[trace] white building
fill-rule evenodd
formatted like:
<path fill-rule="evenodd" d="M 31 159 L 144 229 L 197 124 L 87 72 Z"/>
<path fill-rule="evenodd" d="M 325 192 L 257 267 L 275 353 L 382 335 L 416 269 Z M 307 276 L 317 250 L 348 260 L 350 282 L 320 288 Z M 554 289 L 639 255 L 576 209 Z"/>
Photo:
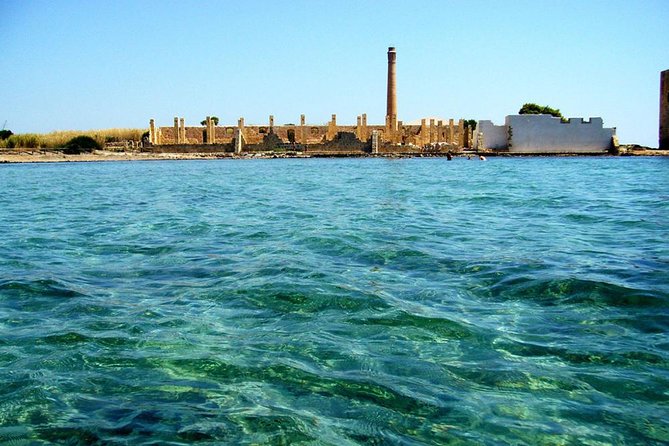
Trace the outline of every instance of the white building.
<path fill-rule="evenodd" d="M 505 118 L 505 125 L 497 126 L 490 121 L 479 121 L 475 132 L 474 149 L 482 149 L 506 151 L 513 153 L 606 153 L 611 147 L 613 138 L 615 134 L 615 128 L 603 128 L 603 120 L 599 118 L 591 118 L 585 122 L 582 118 L 572 118 L 564 122 L 559 118 L 548 115 L 510 115 Z"/>

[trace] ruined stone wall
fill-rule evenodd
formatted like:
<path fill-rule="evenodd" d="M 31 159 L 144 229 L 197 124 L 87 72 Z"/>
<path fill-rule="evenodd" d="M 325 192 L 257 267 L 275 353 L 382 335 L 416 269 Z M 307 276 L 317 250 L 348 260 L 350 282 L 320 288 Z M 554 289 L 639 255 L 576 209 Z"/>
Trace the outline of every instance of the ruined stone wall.
<path fill-rule="evenodd" d="M 290 143 L 292 138 L 298 143 L 314 144 L 324 142 L 328 131 L 328 126 L 317 126 L 305 125 L 304 130 L 306 142 L 302 141 L 302 130 L 300 126 L 280 126 L 272 128 L 273 133 L 277 135 L 283 142 Z M 264 137 L 270 133 L 270 129 L 269 125 L 265 126 L 259 125 L 243 126 L 243 133 L 245 144 L 259 144 L 263 142 Z M 187 144 L 204 144 L 206 131 L 206 127 L 200 126 L 195 127 L 185 127 L 186 141 Z M 233 142 L 237 126 L 215 126 L 215 142 L 224 144 Z M 159 127 L 160 141 L 155 143 L 158 145 L 172 145 L 177 144 L 176 133 L 174 127 Z M 355 132 L 355 126 L 337 126 L 338 132 Z"/>
<path fill-rule="evenodd" d="M 408 145 L 420 147 L 438 145 L 447 145 L 450 149 L 460 148 L 467 144 L 468 138 L 461 119 L 457 124 L 452 118 L 449 122 L 426 120 L 420 125 L 403 125 L 400 120 L 396 131 L 384 125 L 367 125 L 366 115 L 358 116 L 357 125 L 340 126 L 336 124 L 336 115 L 332 119 L 327 125 L 290 125 L 274 126 L 272 120 L 266 125 L 241 125 L 245 150 L 251 151 L 274 144 L 289 144 L 307 146 L 325 144 L 324 148 L 330 148 L 332 143 L 341 144 L 345 141 L 350 141 L 349 137 L 342 139 L 341 134 L 349 134 L 362 145 L 370 143 L 372 132 L 377 130 L 380 140 L 386 145 Z M 182 119 L 173 126 L 155 128 L 151 135 L 151 142 L 158 146 L 212 144 L 234 144 L 236 132 L 241 126 L 214 126 L 208 123 L 204 126 L 185 127 Z M 270 144 L 265 140 L 270 133 L 279 139 Z M 213 130 L 214 136 L 213 140 L 207 133 Z"/>
<path fill-rule="evenodd" d="M 508 127 L 505 125 L 494 125 L 492 121 L 488 120 L 481 120 L 483 121 L 478 121 L 476 129 L 476 137 L 473 142 L 472 147 L 477 150 L 504 150 L 508 149 Z"/>
<path fill-rule="evenodd" d="M 447 146 L 452 150 L 462 148 L 468 146 L 468 139 L 463 120 L 460 120 L 456 123 L 452 118 L 448 122 L 423 119 L 420 125 L 404 125 L 400 126 L 400 136 L 396 142 L 401 144 L 410 145 L 421 147 L 438 145 Z"/>

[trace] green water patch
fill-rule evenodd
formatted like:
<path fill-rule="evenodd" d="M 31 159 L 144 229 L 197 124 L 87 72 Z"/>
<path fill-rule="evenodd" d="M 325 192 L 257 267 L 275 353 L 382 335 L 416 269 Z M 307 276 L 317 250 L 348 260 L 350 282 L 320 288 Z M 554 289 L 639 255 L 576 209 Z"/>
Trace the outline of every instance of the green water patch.
<path fill-rule="evenodd" d="M 616 284 L 574 278 L 560 279 L 538 279 L 530 277 L 522 277 L 513 276 L 504 278 L 490 287 L 490 296 L 498 299 L 519 300 L 528 300 L 545 306 L 566 305 L 605 306 L 639 308 L 653 307 L 662 308 L 669 302 L 669 297 L 661 293 L 624 287 Z"/>
<path fill-rule="evenodd" d="M 649 352 L 633 351 L 608 350 L 588 351 L 581 349 L 577 351 L 564 347 L 545 345 L 541 345 L 529 342 L 514 341 L 508 340 L 500 340 L 495 343 L 495 348 L 519 357 L 553 357 L 572 364 L 577 365 L 589 364 L 594 365 L 639 366 L 669 366 L 669 360 L 661 355 Z"/>
<path fill-rule="evenodd" d="M 0 296 L 7 300 L 22 299 L 28 299 L 32 297 L 40 297 L 58 299 L 74 298 L 87 296 L 81 292 L 64 282 L 53 279 L 38 279 L 36 280 L 27 280 L 23 281 L 5 280 L 0 281 Z"/>
<path fill-rule="evenodd" d="M 449 340 L 458 340 L 467 339 L 478 336 L 476 332 L 464 324 L 446 319 L 441 318 L 421 316 L 409 313 L 405 311 L 397 311 L 381 316 L 349 319 L 349 323 L 356 325 L 376 326 L 387 327 L 405 334 L 415 332 L 413 336 L 409 335 L 410 338 L 419 337 L 434 342 L 443 342 Z M 425 335 L 420 336 L 420 332 L 425 332 Z"/>
<path fill-rule="evenodd" d="M 299 444 L 307 444 L 318 440 L 318 438 L 311 433 L 313 426 L 309 426 L 306 421 L 295 416 L 275 414 L 264 415 L 256 414 L 235 414 L 230 416 L 231 421 L 239 425 L 243 432 L 266 444 L 280 444 L 284 445 Z"/>
<path fill-rule="evenodd" d="M 324 311 L 331 310 L 350 312 L 358 312 L 366 310 L 380 310 L 388 307 L 381 297 L 371 293 L 366 293 L 345 287 L 329 286 L 325 289 L 318 289 L 306 290 L 302 287 L 283 283 L 273 283 L 257 287 L 238 290 L 235 294 L 237 298 L 242 297 L 246 304 L 252 308 L 271 310 L 280 314 L 294 313 L 301 314 L 317 314 Z"/>
<path fill-rule="evenodd" d="M 95 444 L 104 444 L 104 439 L 93 429 L 76 426 L 44 426 L 36 429 L 40 439 L 51 443 L 52 444 L 66 444 L 74 446 L 81 446 Z"/>
<path fill-rule="evenodd" d="M 36 344 L 44 343 L 44 344 L 56 346 L 66 346 L 81 343 L 85 343 L 90 341 L 90 338 L 82 334 L 75 332 L 68 332 L 66 333 L 50 335 L 40 339 L 36 340 Z"/>
<path fill-rule="evenodd" d="M 0 427 L 0 446 L 25 446 L 40 445 L 47 444 L 37 440 L 34 431 L 22 425 L 15 426 Z"/>
<path fill-rule="evenodd" d="M 330 377 L 281 364 L 277 364 L 260 367 L 237 365 L 208 359 L 168 361 L 165 365 L 182 376 L 193 376 L 227 385 L 241 385 L 245 383 L 271 383 L 271 385 L 291 394 L 293 398 L 307 397 L 313 395 L 330 398 L 339 398 L 364 404 L 369 404 L 400 412 L 413 417 L 425 417 L 442 412 L 445 408 L 399 392 L 386 385 L 369 381 L 346 379 L 342 376 Z"/>
<path fill-rule="evenodd" d="M 647 335 L 660 335 L 669 332 L 669 316 L 664 314 L 661 312 L 652 312 L 652 308 L 650 310 L 637 315 L 621 314 L 601 322 L 608 322 L 620 326 L 626 327 Z"/>
<path fill-rule="evenodd" d="M 631 398 L 638 402 L 646 402 L 648 403 L 661 400 L 665 397 L 665 390 L 669 384 L 669 379 L 660 375 L 642 378 L 632 373 L 621 370 L 616 371 L 604 369 L 599 373 L 595 373 L 579 372 L 574 374 L 574 377 L 587 384 L 599 392 L 620 400 Z"/>
<path fill-rule="evenodd" d="M 167 255 L 176 252 L 177 248 L 173 245 L 158 245 L 158 246 L 133 243 L 124 243 L 121 242 L 112 244 L 108 243 L 94 245 L 87 249 L 97 256 L 137 255 L 150 256 L 158 256 Z"/>

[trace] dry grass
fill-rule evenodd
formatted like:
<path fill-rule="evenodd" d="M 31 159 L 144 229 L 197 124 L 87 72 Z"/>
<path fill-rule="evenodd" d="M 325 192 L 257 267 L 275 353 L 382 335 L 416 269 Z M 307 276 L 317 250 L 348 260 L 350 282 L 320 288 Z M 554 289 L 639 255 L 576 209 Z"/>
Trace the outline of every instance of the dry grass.
<path fill-rule="evenodd" d="M 89 136 L 93 138 L 104 147 L 106 143 L 129 141 L 140 141 L 143 133 L 145 133 L 146 129 L 135 129 L 114 128 L 107 129 L 80 131 L 75 130 L 57 131 L 44 134 L 36 134 L 32 133 L 12 135 L 7 139 L 0 142 L 0 148 L 57 148 L 64 147 L 68 141 L 77 136 Z"/>

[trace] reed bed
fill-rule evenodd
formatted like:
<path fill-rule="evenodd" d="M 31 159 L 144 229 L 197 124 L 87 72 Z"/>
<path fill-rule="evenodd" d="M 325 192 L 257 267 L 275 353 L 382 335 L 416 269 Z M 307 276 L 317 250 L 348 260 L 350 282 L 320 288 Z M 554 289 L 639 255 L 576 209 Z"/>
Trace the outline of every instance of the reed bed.
<path fill-rule="evenodd" d="M 140 141 L 146 130 L 144 129 L 112 128 L 110 129 L 90 130 L 82 131 L 74 130 L 56 131 L 44 134 L 32 133 L 19 134 L 13 135 L 6 139 L 0 141 L 0 148 L 62 148 L 73 138 L 79 136 L 89 136 L 96 140 L 103 147 L 109 143 L 128 141 Z"/>

